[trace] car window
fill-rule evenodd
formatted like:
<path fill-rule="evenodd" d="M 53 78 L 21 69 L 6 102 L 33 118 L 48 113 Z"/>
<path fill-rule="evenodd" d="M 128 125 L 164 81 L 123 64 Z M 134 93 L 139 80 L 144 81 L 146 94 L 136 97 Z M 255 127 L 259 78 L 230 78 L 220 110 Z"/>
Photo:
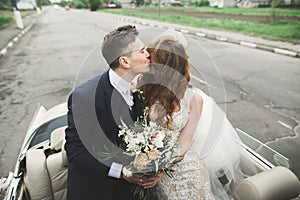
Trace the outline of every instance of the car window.
<path fill-rule="evenodd" d="M 52 131 L 56 129 L 67 125 L 67 117 L 68 116 L 64 115 L 63 116 L 53 119 L 43 124 L 36 129 L 33 134 L 34 135 L 33 138 L 30 143 L 29 148 L 30 148 L 46 140 L 49 140 L 51 135 Z"/>
<path fill-rule="evenodd" d="M 252 137 L 246 133 L 238 129 L 237 128 L 237 132 L 242 141 L 245 145 L 250 148 L 265 159 L 266 159 L 265 162 L 270 162 L 272 165 L 277 166 L 282 166 L 292 169 L 292 166 L 290 160 L 274 150 L 268 146 L 264 144 L 258 140 Z"/>

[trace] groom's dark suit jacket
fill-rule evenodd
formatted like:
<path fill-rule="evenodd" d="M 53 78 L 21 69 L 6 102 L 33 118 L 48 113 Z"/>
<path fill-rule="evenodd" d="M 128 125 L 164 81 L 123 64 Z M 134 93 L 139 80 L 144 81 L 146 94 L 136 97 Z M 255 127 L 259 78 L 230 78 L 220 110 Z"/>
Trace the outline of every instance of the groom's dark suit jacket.
<path fill-rule="evenodd" d="M 140 102 L 135 102 L 135 109 L 131 111 L 121 95 L 114 89 L 109 80 L 108 71 L 103 74 L 94 78 L 79 86 L 73 91 L 68 100 L 68 126 L 66 130 L 66 143 L 65 148 L 69 159 L 68 184 L 67 198 L 70 200 L 90 200 L 99 199 L 103 200 L 114 199 L 131 200 L 136 199 L 131 192 L 134 185 L 127 182 L 122 179 L 114 178 L 107 176 L 112 162 L 121 163 L 125 165 L 132 161 L 125 157 L 112 156 L 112 159 L 106 156 L 117 152 L 119 156 L 123 153 L 115 147 L 121 143 L 118 137 L 118 127 L 121 118 L 127 124 L 133 123 L 140 111 Z M 110 152 L 104 157 L 103 152 Z"/>

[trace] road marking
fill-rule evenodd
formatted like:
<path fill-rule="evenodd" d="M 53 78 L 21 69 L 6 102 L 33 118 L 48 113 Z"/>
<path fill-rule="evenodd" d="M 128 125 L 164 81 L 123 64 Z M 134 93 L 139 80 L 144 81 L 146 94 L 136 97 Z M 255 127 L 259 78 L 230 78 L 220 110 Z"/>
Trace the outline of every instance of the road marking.
<path fill-rule="evenodd" d="M 13 39 L 13 42 L 17 42 L 19 39 L 20 38 L 16 37 Z"/>
<path fill-rule="evenodd" d="M 7 53 L 7 49 L 5 48 L 0 51 L 0 55 L 3 56 Z"/>
<path fill-rule="evenodd" d="M 209 86 L 207 87 L 216 88 L 205 81 L 193 75 L 191 77 L 202 84 Z"/>
<path fill-rule="evenodd" d="M 290 130 L 292 130 L 292 127 L 283 122 L 279 120 L 277 122 L 284 127 Z"/>
<path fill-rule="evenodd" d="M 217 35 L 216 40 L 223 41 L 227 41 L 227 38 L 223 37 L 218 37 Z"/>
<path fill-rule="evenodd" d="M 9 42 L 7 46 L 8 48 L 12 48 L 13 46 L 13 42 Z"/>
<path fill-rule="evenodd" d="M 180 32 L 185 33 L 189 33 L 189 31 L 184 29 L 181 29 Z"/>
<path fill-rule="evenodd" d="M 290 51 L 276 48 L 275 47 L 274 52 L 279 54 L 288 55 L 293 57 L 297 56 L 297 53 L 295 52 Z"/>
<path fill-rule="evenodd" d="M 204 33 L 197 32 L 196 35 L 202 37 L 206 37 L 206 34 Z"/>
<path fill-rule="evenodd" d="M 256 44 L 242 41 L 241 40 L 240 45 L 249 47 L 256 48 L 257 45 Z"/>

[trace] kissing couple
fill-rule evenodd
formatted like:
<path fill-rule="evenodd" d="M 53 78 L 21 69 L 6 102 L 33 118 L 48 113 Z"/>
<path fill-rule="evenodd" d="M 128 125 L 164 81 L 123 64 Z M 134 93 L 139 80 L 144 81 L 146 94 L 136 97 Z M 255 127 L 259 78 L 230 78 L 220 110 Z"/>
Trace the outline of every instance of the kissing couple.
<path fill-rule="evenodd" d="M 69 161 L 68 168 L 67 199 L 71 200 L 94 199 L 112 200 L 165 199 L 179 200 L 186 199 L 230 199 L 231 190 L 244 175 L 239 168 L 240 156 L 239 138 L 223 111 L 218 107 L 214 100 L 199 89 L 190 85 L 191 73 L 189 58 L 186 49 L 186 42 L 183 35 L 175 31 L 158 37 L 145 47 L 144 43 L 139 38 L 139 33 L 135 26 L 127 25 L 116 28 L 105 36 L 102 45 L 102 54 L 109 66 L 107 71 L 78 86 L 71 94 L 68 100 L 68 126 L 66 130 L 66 141 L 65 148 Z M 133 158 L 126 151 L 127 147 L 124 141 L 133 142 L 128 135 L 120 138 L 120 127 L 126 126 L 131 134 L 132 138 L 138 139 L 129 129 L 141 119 L 147 122 L 146 124 L 157 124 L 163 138 L 168 138 L 177 144 L 176 158 L 171 164 L 172 177 L 160 169 L 155 176 L 148 176 L 144 174 L 132 172 Z M 141 196 L 136 191 L 137 186 L 143 190 L 149 190 L 152 192 L 147 196 Z M 179 133 L 174 136 L 168 135 L 175 126 Z M 144 160 L 140 160 L 146 166 L 149 162 L 149 153 Z M 153 150 L 154 145 L 147 144 L 147 148 Z"/>

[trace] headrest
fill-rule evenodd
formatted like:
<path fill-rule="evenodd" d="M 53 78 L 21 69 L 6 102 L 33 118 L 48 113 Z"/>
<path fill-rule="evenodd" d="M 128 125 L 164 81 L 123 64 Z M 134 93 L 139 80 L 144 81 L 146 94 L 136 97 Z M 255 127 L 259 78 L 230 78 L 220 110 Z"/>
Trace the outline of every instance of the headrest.
<path fill-rule="evenodd" d="M 53 131 L 52 132 L 50 138 L 50 149 L 57 150 L 61 150 L 62 144 L 65 138 L 65 132 L 66 126 L 58 128 Z"/>
<path fill-rule="evenodd" d="M 51 188 L 49 187 L 50 183 L 49 174 L 48 176 L 47 170 L 46 157 L 43 149 L 29 149 L 26 154 L 26 173 L 24 177 L 24 180 L 25 184 L 30 196 L 30 199 L 35 200 L 49 199 L 53 199 Z"/>
<path fill-rule="evenodd" d="M 234 189 L 233 194 L 234 199 L 239 200 L 285 200 L 292 199 L 296 197 L 300 194 L 300 183 L 298 179 L 294 173 L 287 168 L 279 166 L 266 171 L 257 174 L 248 178 L 241 180 L 238 184 Z"/>

